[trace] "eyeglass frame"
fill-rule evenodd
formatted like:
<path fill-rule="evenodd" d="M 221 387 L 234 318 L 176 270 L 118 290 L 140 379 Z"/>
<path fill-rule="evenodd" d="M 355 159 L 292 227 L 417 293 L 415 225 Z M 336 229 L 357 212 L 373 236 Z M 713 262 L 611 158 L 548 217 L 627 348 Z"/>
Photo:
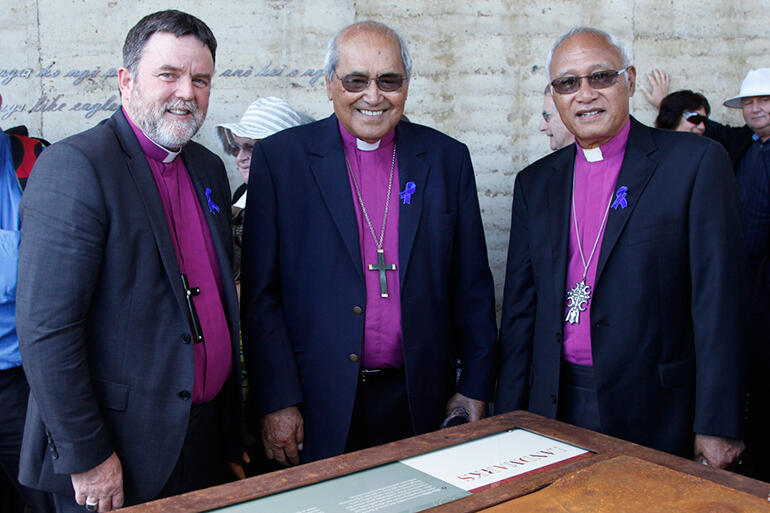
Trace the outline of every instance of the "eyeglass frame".
<path fill-rule="evenodd" d="M 350 73 L 341 78 L 335 71 L 334 74 L 341 84 L 345 91 L 352 93 L 359 93 L 365 91 L 373 80 L 379 90 L 386 93 L 400 91 L 407 80 L 407 76 L 397 73 L 384 73 L 372 78 L 367 75 L 356 73 Z M 366 84 L 361 90 L 351 90 L 346 87 L 344 79 L 351 76 L 354 76 L 366 79 Z M 383 77 L 392 77 L 401 79 L 398 88 L 391 90 L 387 90 L 383 88 L 380 82 Z"/>
<path fill-rule="evenodd" d="M 589 74 L 583 75 L 569 75 L 560 77 L 555 79 L 550 82 L 551 90 L 552 94 L 556 93 L 561 95 L 572 94 L 578 91 L 582 84 L 582 79 L 588 79 L 589 86 L 593 89 L 605 89 L 611 87 L 616 84 L 618 79 L 622 74 L 628 72 L 626 71 L 633 66 L 629 65 L 620 70 L 603 70 L 595 71 Z M 553 84 L 558 80 L 568 79 L 578 79 L 577 86 L 574 90 L 561 92 L 557 90 L 556 86 Z M 591 77 L 603 73 L 610 73 L 613 80 L 611 83 L 597 87 L 591 83 Z"/>

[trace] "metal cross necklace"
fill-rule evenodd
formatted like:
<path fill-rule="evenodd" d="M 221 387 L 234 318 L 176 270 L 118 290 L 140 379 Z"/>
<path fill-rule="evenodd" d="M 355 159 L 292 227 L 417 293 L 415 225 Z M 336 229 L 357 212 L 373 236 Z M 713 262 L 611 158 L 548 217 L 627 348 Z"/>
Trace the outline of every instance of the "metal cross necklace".
<path fill-rule="evenodd" d="M 602 235 L 612 201 L 612 195 L 611 195 L 600 227 L 587 262 L 586 261 L 583 253 L 581 240 L 579 232 L 575 204 L 575 174 L 573 171 L 572 184 L 572 214 L 574 222 L 578 249 L 584 269 L 582 280 L 576 283 L 574 287 L 568 290 L 566 296 L 569 309 L 565 321 L 571 324 L 579 324 L 580 320 L 580 313 L 586 310 L 588 303 L 591 298 L 591 287 L 585 283 L 588 268 L 593 257 L 599 241 Z"/>
<path fill-rule="evenodd" d="M 382 248 L 383 244 L 392 186 L 396 157 L 396 144 L 394 141 L 392 160 L 386 198 L 381 231 L 380 236 L 378 240 L 370 218 L 365 207 L 362 195 L 346 155 L 345 160 L 348 173 L 354 185 L 356 193 L 361 209 L 377 248 L 378 258 L 377 264 L 369 264 L 368 270 L 379 272 L 380 288 L 381 297 L 386 298 L 388 295 L 386 275 L 386 271 L 396 271 L 396 264 L 385 264 L 384 253 Z"/>

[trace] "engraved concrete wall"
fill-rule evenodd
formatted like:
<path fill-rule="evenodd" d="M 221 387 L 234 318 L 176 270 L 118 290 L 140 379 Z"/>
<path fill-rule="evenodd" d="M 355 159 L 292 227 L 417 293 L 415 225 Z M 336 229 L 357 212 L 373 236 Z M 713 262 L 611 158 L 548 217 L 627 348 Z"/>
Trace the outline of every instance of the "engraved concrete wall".
<path fill-rule="evenodd" d="M 722 99 L 736 94 L 747 69 L 770 66 L 770 39 L 766 27 L 770 0 L 723 2 L 712 0 L 565 0 L 557 2 L 524 0 L 388 0 L 262 0 L 223 2 L 180 0 L 171 4 L 154 0 L 6 0 L 0 12 L 0 92 L 3 96 L 0 127 L 27 124 L 31 132 L 55 141 L 92 126 L 120 106 L 115 73 L 121 62 L 121 48 L 127 30 L 145 14 L 172 6 L 193 13 L 208 23 L 220 42 L 208 119 L 196 139 L 223 156 L 235 186 L 238 176 L 231 158 L 223 154 L 215 135 L 215 124 L 237 120 L 250 102 L 261 96 L 278 96 L 317 119 L 332 113 L 320 71 L 326 42 L 335 31 L 352 22 L 367 19 L 380 20 L 400 30 L 410 44 L 415 64 L 406 112 L 412 121 L 430 125 L 468 144 L 474 163 L 492 267 L 500 300 L 508 240 L 511 193 L 516 172 L 550 151 L 544 136 L 538 133 L 547 53 L 556 38 L 574 25 L 593 25 L 616 32 L 629 48 L 643 85 L 647 84 L 644 74 L 659 66 L 672 74 L 671 90 L 690 88 L 704 93 L 711 100 L 714 119 L 736 124 L 742 122 L 739 113 L 721 106 Z M 632 113 L 650 125 L 656 114 L 639 92 L 633 97 Z"/>

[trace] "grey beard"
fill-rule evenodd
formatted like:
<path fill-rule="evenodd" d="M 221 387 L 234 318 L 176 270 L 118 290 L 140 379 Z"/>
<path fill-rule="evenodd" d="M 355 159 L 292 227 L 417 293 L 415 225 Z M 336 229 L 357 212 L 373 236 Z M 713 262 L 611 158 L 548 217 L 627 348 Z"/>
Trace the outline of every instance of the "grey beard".
<path fill-rule="evenodd" d="M 157 144 L 169 149 L 178 149 L 185 145 L 195 135 L 205 119 L 205 114 L 201 113 L 194 101 L 175 100 L 167 102 L 158 108 L 142 104 L 140 99 L 134 97 L 135 112 L 133 112 L 132 120 L 142 131 L 145 135 Z M 163 114 L 167 109 L 187 109 L 193 114 L 193 121 L 189 123 L 171 121 L 164 119 Z"/>

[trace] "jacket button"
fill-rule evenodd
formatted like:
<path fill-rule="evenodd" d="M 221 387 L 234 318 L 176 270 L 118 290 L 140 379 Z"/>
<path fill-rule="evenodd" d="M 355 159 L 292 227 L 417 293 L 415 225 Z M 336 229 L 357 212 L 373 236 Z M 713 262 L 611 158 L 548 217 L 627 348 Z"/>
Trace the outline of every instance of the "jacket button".
<path fill-rule="evenodd" d="M 349 356 L 349 360 L 354 363 L 359 361 L 359 355 L 355 353 L 351 353 Z"/>
<path fill-rule="evenodd" d="M 357 315 L 361 315 L 363 312 L 363 311 L 362 307 L 358 306 L 354 306 L 352 310 L 353 310 L 353 313 Z"/>
<path fill-rule="evenodd" d="M 555 336 L 555 337 L 557 343 L 561 343 L 562 341 L 562 334 L 557 332 Z"/>
<path fill-rule="evenodd" d="M 188 333 L 184 333 L 182 336 L 183 342 L 186 344 L 190 344 L 192 340 L 192 338 L 190 334 Z"/>
<path fill-rule="evenodd" d="M 556 404 L 557 402 L 557 396 L 554 394 L 550 394 L 550 398 L 553 404 Z"/>
<path fill-rule="evenodd" d="M 181 399 L 185 400 L 189 400 L 191 398 L 191 394 L 189 391 L 185 390 L 178 392 L 178 395 Z"/>

